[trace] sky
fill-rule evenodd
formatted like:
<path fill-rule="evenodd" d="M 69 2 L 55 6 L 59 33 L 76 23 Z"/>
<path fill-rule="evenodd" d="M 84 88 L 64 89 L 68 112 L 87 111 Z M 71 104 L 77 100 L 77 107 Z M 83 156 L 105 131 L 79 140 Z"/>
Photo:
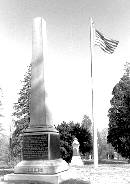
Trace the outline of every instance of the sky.
<path fill-rule="evenodd" d="M 108 119 L 107 115 L 110 107 L 110 100 L 112 97 L 112 89 L 120 79 L 124 72 L 124 65 L 126 62 L 130 62 L 130 54 L 129 50 L 130 46 L 130 15 L 129 11 L 130 7 L 130 1 L 126 0 L 99 0 L 31 0 L 0 0 L 0 82 L 0 86 L 3 91 L 3 95 L 2 99 L 3 103 L 3 112 L 4 116 L 1 120 L 8 132 L 12 119 L 11 115 L 13 111 L 13 103 L 17 102 L 18 98 L 18 92 L 22 87 L 21 83 L 27 70 L 27 66 L 30 64 L 32 56 L 32 22 L 35 17 L 43 17 L 46 22 L 47 40 L 47 50 L 45 64 L 45 76 L 47 80 L 46 87 L 48 97 L 47 98 L 49 108 L 51 113 L 51 117 L 54 124 L 59 124 L 63 121 L 70 122 L 68 121 L 81 122 L 85 114 L 91 118 L 91 77 L 90 73 L 91 69 L 90 44 L 90 17 L 92 17 L 96 28 L 97 29 L 109 37 L 119 41 L 119 44 L 113 55 L 106 54 L 98 47 L 94 47 L 93 70 L 94 94 L 94 120 L 97 124 L 99 130 L 100 130 L 108 126 Z"/>

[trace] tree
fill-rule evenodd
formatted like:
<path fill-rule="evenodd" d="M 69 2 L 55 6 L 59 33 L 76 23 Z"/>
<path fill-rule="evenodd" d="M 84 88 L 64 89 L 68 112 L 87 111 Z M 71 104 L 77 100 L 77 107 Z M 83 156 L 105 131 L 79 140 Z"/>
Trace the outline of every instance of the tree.
<path fill-rule="evenodd" d="M 22 82 L 23 86 L 19 93 L 19 95 L 18 102 L 14 104 L 14 111 L 13 115 L 14 119 L 13 120 L 15 129 L 13 133 L 11 142 L 12 154 L 13 157 L 19 156 L 20 159 L 21 155 L 22 141 L 22 136 L 25 129 L 29 126 L 30 118 L 30 98 L 31 80 L 31 66 L 29 66 L 28 69 L 27 73 L 25 74 L 24 79 Z"/>
<path fill-rule="evenodd" d="M 111 103 L 111 107 L 108 112 L 109 122 L 109 126 L 107 139 L 108 143 L 111 143 L 115 150 L 123 157 L 130 159 L 130 64 L 128 63 L 126 63 L 125 70 L 125 72 L 123 76 L 120 80 L 119 83 L 117 83 L 113 89 L 112 94 L 113 96 L 110 102 Z"/>
<path fill-rule="evenodd" d="M 81 127 L 88 129 L 91 134 L 92 134 L 92 123 L 90 118 L 88 117 L 90 116 L 84 115 L 81 125 Z"/>
<path fill-rule="evenodd" d="M 85 155 L 87 153 L 91 153 L 92 151 L 92 138 L 91 133 L 90 133 L 88 128 L 86 127 L 84 127 L 78 123 L 76 123 L 73 128 L 72 135 L 74 135 L 78 140 L 80 145 L 79 150 L 82 155 Z"/>
<path fill-rule="evenodd" d="M 60 147 L 61 157 L 66 161 L 69 163 L 71 160 L 73 152 L 72 144 L 74 136 L 73 138 L 72 134 L 72 130 L 74 125 L 74 123 L 72 122 L 68 124 L 67 123 L 63 121 L 61 124 L 56 127 L 56 128 L 59 132 L 60 136 Z"/>
<path fill-rule="evenodd" d="M 85 127 L 81 127 L 83 126 L 78 123 L 74 124 L 73 122 L 68 123 L 64 122 L 63 123 L 57 126 L 57 128 L 60 134 L 60 143 L 61 157 L 69 163 L 71 160 L 73 152 L 72 143 L 75 136 L 78 140 L 80 145 L 79 150 L 82 155 L 86 155 L 84 154 L 92 152 L 92 139 L 91 134 L 87 128 Z"/>
<path fill-rule="evenodd" d="M 4 130 L 2 121 L 3 121 L 4 116 L 3 113 L 3 91 L 0 87 L 0 134 L 2 134 L 3 130 Z"/>
<path fill-rule="evenodd" d="M 101 131 L 99 133 L 99 130 L 97 136 L 98 134 L 98 151 L 99 159 L 106 159 L 109 153 L 110 156 L 110 148 L 109 150 L 110 146 L 111 145 L 107 144 L 107 139 L 108 129 L 106 128 Z"/>
<path fill-rule="evenodd" d="M 3 96 L 3 91 L 0 87 L 0 161 L 5 163 L 7 164 L 9 160 L 9 138 L 6 134 L 5 136 L 4 130 L 5 131 L 3 124 L 4 116 L 3 111 L 4 107 L 3 104 L 3 100 L 4 94 Z"/>
<path fill-rule="evenodd" d="M 0 161 L 5 161 L 3 162 L 8 163 L 9 159 L 9 140 L 8 136 L 7 136 L 3 134 L 1 134 L 0 137 Z"/>

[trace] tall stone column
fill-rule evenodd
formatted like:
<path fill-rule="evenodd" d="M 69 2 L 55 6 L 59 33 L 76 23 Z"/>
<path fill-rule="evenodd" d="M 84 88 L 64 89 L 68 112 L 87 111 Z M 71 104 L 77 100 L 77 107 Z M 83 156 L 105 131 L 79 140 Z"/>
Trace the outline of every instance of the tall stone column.
<path fill-rule="evenodd" d="M 43 40 L 45 36 L 45 30 L 43 33 L 43 29 L 46 30 L 46 24 L 44 20 L 40 18 L 35 18 L 33 24 L 32 43 L 32 60 L 31 65 L 32 63 L 31 72 L 31 96 L 30 115 L 30 126 L 33 127 L 41 127 L 46 125 L 46 116 L 45 97 L 45 90 L 44 71 L 44 65 L 43 46 Z"/>
<path fill-rule="evenodd" d="M 30 116 L 31 121 L 30 122 L 30 127 L 35 128 L 42 128 L 40 127 L 47 129 L 51 127 L 49 116 L 46 105 L 45 98 L 46 94 L 45 89 L 44 68 L 44 56 L 46 48 L 46 23 L 44 20 L 44 19 L 38 17 L 34 19 L 33 24 L 32 44 L 32 61 L 31 84 L 31 95 Z"/>
<path fill-rule="evenodd" d="M 32 42 L 32 49 L 31 76 L 31 95 L 30 114 L 30 130 L 35 130 L 36 132 L 36 129 L 41 131 L 41 129 L 45 131 L 46 130 L 53 131 L 51 130 L 56 131 L 50 121 L 49 113 L 48 109 L 46 105 L 46 93 L 45 84 L 44 69 L 44 65 L 45 59 L 44 57 L 46 49 L 46 42 L 47 38 L 46 33 L 46 22 L 40 17 L 34 19 L 33 23 Z"/>
<path fill-rule="evenodd" d="M 6 175 L 4 180 L 20 180 L 43 181 L 48 181 L 56 184 L 58 180 L 55 174 L 60 173 L 68 169 L 68 165 L 65 161 L 60 158 L 60 141 L 58 131 L 54 127 L 50 120 L 48 110 L 46 104 L 46 96 L 45 83 L 46 83 L 44 75 L 44 57 L 46 37 L 46 24 L 44 20 L 40 17 L 34 19 L 33 24 L 32 48 L 32 57 L 31 80 L 31 93 L 30 116 L 30 125 L 28 129 L 24 133 L 23 139 L 22 154 L 23 160 L 15 167 L 14 171 L 14 175 Z"/>

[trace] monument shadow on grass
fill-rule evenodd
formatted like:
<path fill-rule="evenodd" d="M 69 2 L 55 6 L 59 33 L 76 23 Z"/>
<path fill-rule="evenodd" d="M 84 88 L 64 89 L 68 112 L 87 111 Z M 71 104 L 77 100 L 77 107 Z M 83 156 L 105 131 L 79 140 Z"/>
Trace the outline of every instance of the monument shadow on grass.
<path fill-rule="evenodd" d="M 33 181 L 34 182 L 28 181 L 19 181 L 15 182 L 17 181 L 13 182 L 14 181 L 10 182 L 3 182 L 5 183 L 1 182 L 0 184 L 53 184 L 49 182 L 48 182 L 40 181 L 42 182 L 35 181 L 37 182 Z M 91 183 L 87 181 L 87 182 L 82 180 L 71 179 L 58 183 L 61 184 L 91 184 Z"/>

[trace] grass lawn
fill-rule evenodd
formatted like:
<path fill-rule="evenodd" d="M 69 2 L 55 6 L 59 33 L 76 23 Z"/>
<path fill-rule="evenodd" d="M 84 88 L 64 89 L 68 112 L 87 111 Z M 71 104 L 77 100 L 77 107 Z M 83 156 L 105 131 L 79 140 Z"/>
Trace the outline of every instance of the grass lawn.
<path fill-rule="evenodd" d="M 127 164 L 129 163 L 123 161 L 109 160 L 101 160 L 103 161 L 99 162 L 99 167 L 96 169 L 94 169 L 92 161 L 86 161 L 84 166 L 80 167 L 82 166 L 71 167 L 73 166 L 70 167 L 69 171 L 65 172 L 62 176 L 63 181 L 59 184 L 129 184 L 130 182 L 130 164 Z M 0 170 L 2 176 L 3 175 L 4 175 L 13 171 L 11 170 L 3 170 L 5 171 Z M 39 182 L 24 182 L 27 184 L 42 184 Z M 43 184 L 43 182 L 41 183 Z M 24 184 L 23 182 L 22 184 Z"/>
<path fill-rule="evenodd" d="M 128 161 L 123 160 L 119 160 L 109 159 L 110 160 L 106 159 L 101 159 L 103 160 L 99 160 L 99 164 L 128 164 Z M 85 165 L 93 164 L 93 160 L 85 160 L 84 162 L 84 166 Z"/>
<path fill-rule="evenodd" d="M 8 169 L 2 168 L 4 169 L 0 169 L 0 177 L 5 175 L 8 174 L 13 173 L 13 169 Z"/>
<path fill-rule="evenodd" d="M 130 163 L 129 165 L 126 161 L 108 160 L 103 160 L 99 162 L 99 165 L 97 169 L 94 169 L 93 164 L 93 162 L 87 161 L 86 162 L 84 166 L 85 167 L 71 167 L 70 170 L 70 174 L 68 172 L 68 178 L 70 176 L 72 180 L 68 180 L 68 184 L 70 184 L 74 182 L 77 184 L 81 184 L 85 182 L 87 183 L 85 184 L 130 184 Z M 76 182 L 74 181 L 75 179 L 76 181 Z M 66 182 L 65 184 L 67 184 Z"/>

